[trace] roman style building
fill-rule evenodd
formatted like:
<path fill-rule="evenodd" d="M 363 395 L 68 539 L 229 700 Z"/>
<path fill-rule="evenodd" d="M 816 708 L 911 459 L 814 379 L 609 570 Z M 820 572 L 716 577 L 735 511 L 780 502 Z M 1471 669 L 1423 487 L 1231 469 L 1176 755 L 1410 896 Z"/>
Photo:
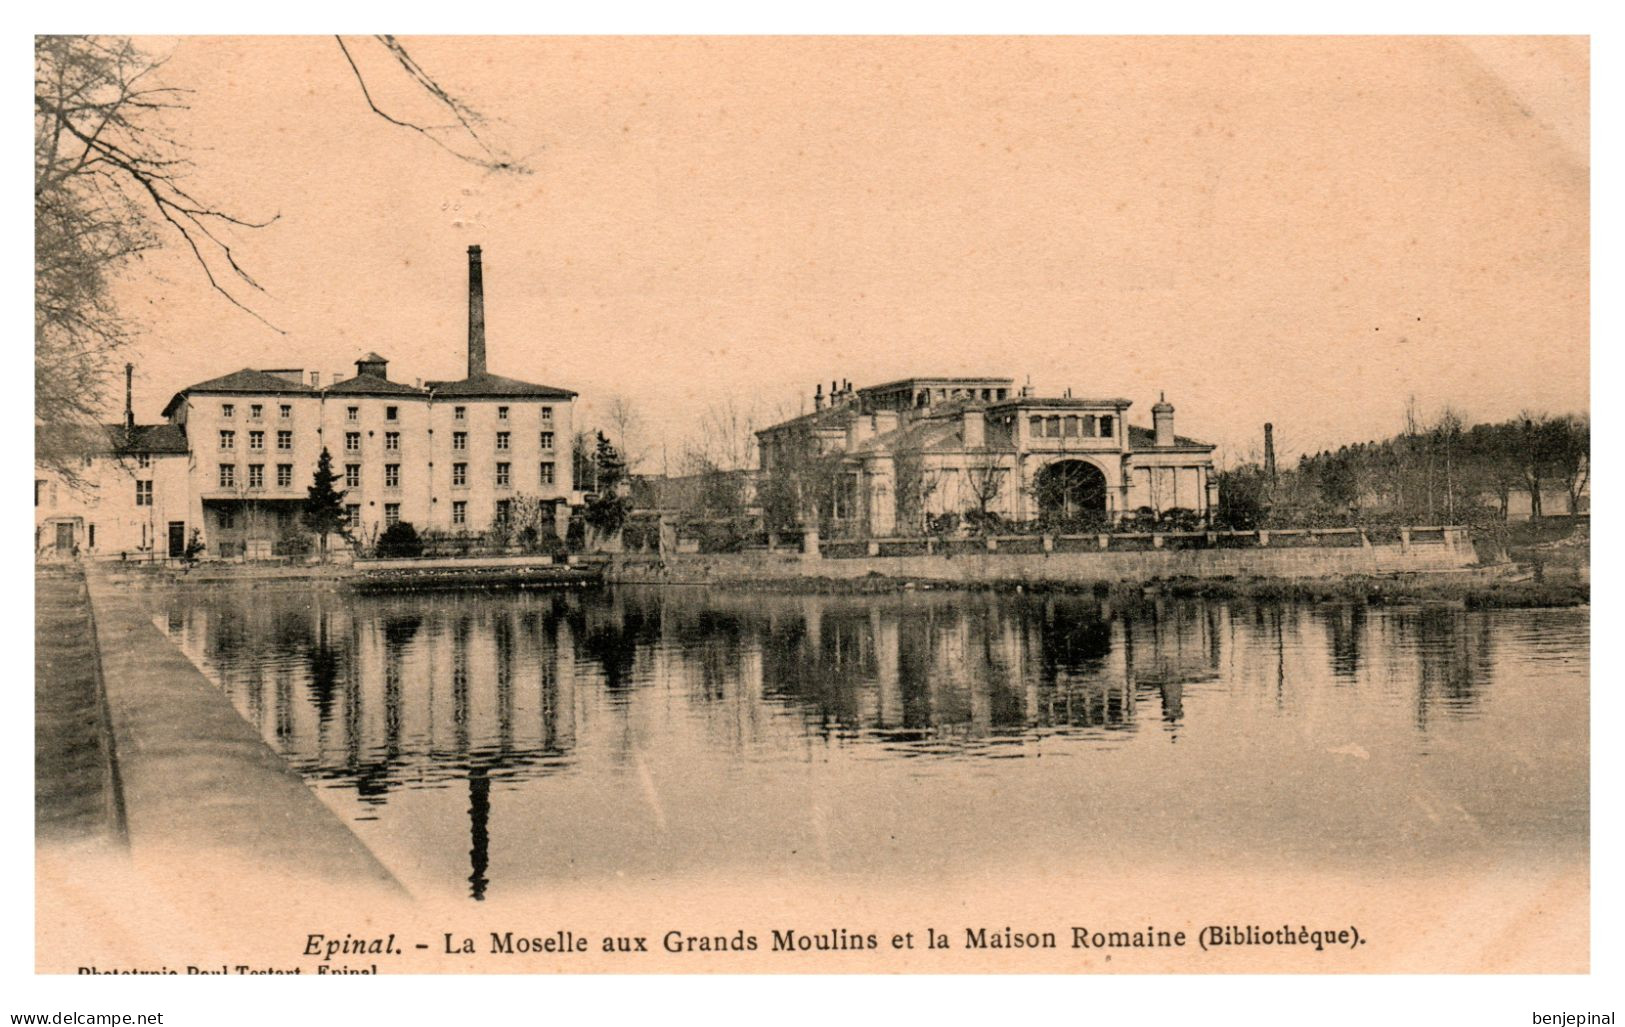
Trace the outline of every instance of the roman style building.
<path fill-rule="evenodd" d="M 927 517 L 949 513 L 970 516 L 993 514 L 1006 521 L 1044 520 L 1062 524 L 1110 523 L 1148 512 L 1156 517 L 1177 509 L 1205 519 L 1217 501 L 1212 455 L 1214 447 L 1174 433 L 1174 407 L 1163 399 L 1152 407 L 1152 428 L 1129 424 L 1130 399 L 1121 398 L 1039 397 L 1007 378 L 914 378 L 854 390 L 850 383 L 832 382 L 827 396 L 820 384 L 813 398 L 813 412 L 757 432 L 762 473 L 795 475 L 801 467 L 839 465 L 839 479 L 825 493 L 820 520 L 847 533 L 883 536 L 918 529 Z"/>
<path fill-rule="evenodd" d="M 103 555 L 152 550 L 154 536 L 163 555 L 180 556 L 193 528 L 199 530 L 206 558 L 263 558 L 276 555 L 279 541 L 301 530 L 300 516 L 321 452 L 328 451 L 355 540 L 368 545 L 391 524 L 408 521 L 421 531 L 480 533 L 508 515 L 515 500 L 527 496 L 553 508 L 555 530 L 563 537 L 573 496 L 571 450 L 574 391 L 494 375 L 487 367 L 481 248 L 469 248 L 468 374 L 459 380 L 408 383 L 391 378 L 388 359 L 370 351 L 355 361 L 355 374 L 322 381 L 320 372 L 294 368 L 246 368 L 188 386 L 176 393 L 163 410 L 163 425 L 137 426 L 127 409 L 128 428 L 110 428 L 95 469 L 110 482 L 91 494 L 38 474 L 36 482 L 36 522 L 45 544 Z M 153 508 L 125 511 L 124 492 Z M 136 533 L 137 514 L 146 516 L 148 537 Z M 96 510 L 82 510 L 87 496 L 100 496 Z"/>

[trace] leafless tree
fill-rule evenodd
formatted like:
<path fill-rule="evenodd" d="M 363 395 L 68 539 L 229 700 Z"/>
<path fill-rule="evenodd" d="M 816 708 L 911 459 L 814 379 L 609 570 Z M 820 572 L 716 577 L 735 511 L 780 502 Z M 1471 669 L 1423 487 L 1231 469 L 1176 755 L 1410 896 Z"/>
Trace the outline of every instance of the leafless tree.
<path fill-rule="evenodd" d="M 1445 498 L 1445 516 L 1448 521 L 1453 522 L 1456 515 L 1456 499 L 1458 491 L 1457 461 L 1462 435 L 1468 420 L 1462 413 L 1447 405 L 1439 414 L 1432 429 L 1434 448 L 1443 467 Z"/>
<path fill-rule="evenodd" d="M 648 456 L 645 422 L 633 401 L 621 394 L 615 394 L 609 397 L 602 417 L 603 431 L 615 444 L 631 474 L 641 471 Z"/>
<path fill-rule="evenodd" d="M 896 454 L 893 461 L 895 486 L 895 532 L 901 536 L 924 532 L 929 501 L 942 484 L 941 472 L 925 465 L 922 455 L 916 451 L 905 450 Z"/>
<path fill-rule="evenodd" d="M 132 338 L 133 326 L 112 298 L 114 283 L 140 255 L 170 238 L 190 251 L 210 288 L 241 311 L 279 332 L 254 309 L 253 298 L 265 290 L 238 258 L 235 232 L 266 226 L 277 218 L 249 218 L 232 212 L 192 191 L 190 151 L 173 130 L 188 109 L 188 90 L 160 81 L 164 63 L 121 36 L 38 36 L 35 51 L 36 389 L 37 461 L 70 483 L 79 482 L 73 439 L 82 439 L 105 407 L 117 353 Z M 387 112 L 379 103 L 353 47 L 338 42 L 371 110 L 392 124 L 420 132 L 461 159 L 493 171 L 526 172 L 524 165 L 501 154 L 481 133 L 482 118 L 429 75 L 393 36 L 373 39 L 390 67 L 405 75 L 407 86 L 449 114 L 452 125 L 425 125 Z"/>
<path fill-rule="evenodd" d="M 167 120 L 186 108 L 184 91 L 155 82 L 161 63 L 141 52 L 126 38 L 42 36 L 35 41 L 36 421 L 42 428 L 37 461 L 76 482 L 74 440 L 94 426 L 107 397 L 118 350 L 129 342 L 133 328 L 112 299 L 113 284 L 133 259 L 160 244 L 159 228 L 167 227 L 180 237 L 196 257 L 212 287 L 245 310 L 236 287 L 259 288 L 237 262 L 224 233 L 229 227 L 254 225 L 198 199 L 181 183 L 188 165 L 184 149 L 170 136 Z"/>
<path fill-rule="evenodd" d="M 370 110 L 390 124 L 420 134 L 458 159 L 492 171 L 529 175 L 533 171 L 526 164 L 506 153 L 483 134 L 487 119 L 465 101 L 449 92 L 414 59 L 396 37 L 389 35 L 370 36 L 374 60 L 340 36 L 335 39 Z M 387 72 L 395 72 L 397 82 L 418 98 L 427 97 L 433 108 L 449 119 L 446 123 L 426 124 L 401 114 L 392 113 L 379 105 L 382 83 L 375 81 L 369 85 L 369 75 L 382 80 Z M 373 70 L 364 72 L 361 64 L 366 64 Z"/>
<path fill-rule="evenodd" d="M 754 466 L 757 455 L 755 432 L 761 419 L 756 406 L 744 406 L 732 395 L 724 400 L 710 404 L 702 414 L 695 434 L 686 445 L 685 458 L 690 459 L 697 457 L 711 467 L 727 470 L 745 470 Z"/>
<path fill-rule="evenodd" d="M 1574 514 L 1579 512 L 1580 498 L 1589 483 L 1589 418 L 1584 415 L 1564 417 L 1561 422 L 1560 434 L 1553 451 L 1558 474 L 1564 483 L 1567 494 L 1568 513 Z"/>
<path fill-rule="evenodd" d="M 967 462 L 965 472 L 966 488 L 976 505 L 979 528 L 985 528 L 989 517 L 989 508 L 1003 491 L 1007 471 L 999 454 L 986 448 L 971 453 Z"/>

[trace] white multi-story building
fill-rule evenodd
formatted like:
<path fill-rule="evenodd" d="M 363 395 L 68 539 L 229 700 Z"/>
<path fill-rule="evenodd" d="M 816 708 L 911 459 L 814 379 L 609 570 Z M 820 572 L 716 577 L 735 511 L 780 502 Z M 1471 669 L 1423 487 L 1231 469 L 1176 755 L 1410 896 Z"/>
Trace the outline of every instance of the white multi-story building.
<path fill-rule="evenodd" d="M 322 452 L 327 451 L 349 517 L 351 538 L 368 544 L 392 523 L 407 522 L 421 530 L 480 533 L 506 517 L 520 496 L 553 506 L 555 531 L 564 535 L 572 491 L 573 391 L 493 375 L 486 368 L 482 265 L 479 246 L 469 247 L 469 373 L 461 380 L 408 384 L 390 379 L 387 359 L 372 352 L 355 361 L 356 375 L 322 384 L 320 373 L 296 369 L 243 369 L 181 389 L 165 406 L 165 425 L 145 426 L 110 426 L 106 460 L 98 456 L 97 477 L 109 479 L 94 494 L 72 489 L 73 507 L 54 508 L 70 490 L 47 474 L 36 480 L 36 524 L 46 547 L 100 553 L 155 544 L 167 555 L 181 556 L 193 528 L 199 530 L 206 558 L 270 557 L 280 541 L 303 532 L 300 516 Z M 149 535 L 140 535 L 130 511 L 96 513 L 82 509 L 86 497 L 123 495 L 148 504 Z M 112 476 L 129 464 L 130 483 Z"/>
<path fill-rule="evenodd" d="M 189 456 L 185 435 L 171 425 L 136 425 L 130 401 L 131 366 L 126 366 L 126 413 L 122 424 L 101 425 L 74 432 L 75 438 L 36 439 L 36 452 L 79 453 L 75 466 L 53 471 L 37 464 L 34 497 L 37 554 L 44 556 L 85 556 L 114 559 L 164 558 L 183 555 L 192 525 L 187 504 Z"/>

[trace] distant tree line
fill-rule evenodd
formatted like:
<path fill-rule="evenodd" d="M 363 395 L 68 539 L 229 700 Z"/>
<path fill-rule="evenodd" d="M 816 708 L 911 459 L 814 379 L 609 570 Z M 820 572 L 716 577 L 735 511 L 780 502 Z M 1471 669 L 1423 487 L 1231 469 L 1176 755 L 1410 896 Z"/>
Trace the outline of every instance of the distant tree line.
<path fill-rule="evenodd" d="M 1335 525 L 1380 522 L 1487 524 L 1506 521 L 1513 493 L 1528 493 L 1531 517 L 1578 512 L 1589 481 L 1589 419 L 1582 415 L 1555 416 L 1527 413 L 1499 423 L 1469 425 L 1460 413 L 1446 408 L 1428 424 L 1411 404 L 1402 431 L 1387 439 L 1353 444 L 1302 456 L 1295 467 L 1272 474 L 1262 462 L 1249 462 L 1220 473 L 1217 518 L 1223 525 L 1240 528 Z M 1546 509 L 1546 498 L 1561 492 L 1564 509 Z"/>

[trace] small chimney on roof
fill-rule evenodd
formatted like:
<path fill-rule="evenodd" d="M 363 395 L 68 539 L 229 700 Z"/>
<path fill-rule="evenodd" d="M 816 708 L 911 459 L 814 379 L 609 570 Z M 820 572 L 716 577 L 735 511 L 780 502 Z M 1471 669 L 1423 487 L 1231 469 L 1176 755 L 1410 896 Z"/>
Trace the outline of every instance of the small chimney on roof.
<path fill-rule="evenodd" d="M 310 372 L 310 384 L 312 388 L 320 388 L 320 372 L 314 370 Z"/>
<path fill-rule="evenodd" d="M 357 376 L 367 375 L 387 380 L 387 368 L 388 360 L 373 352 L 369 352 L 355 362 L 357 369 Z"/>
<path fill-rule="evenodd" d="M 135 426 L 135 420 L 133 410 L 133 363 L 127 362 L 125 366 L 126 388 L 124 416 L 124 425 L 127 434 L 133 434 Z"/>
<path fill-rule="evenodd" d="M 477 244 L 468 246 L 469 294 L 468 356 L 468 377 L 473 378 L 486 374 L 486 350 L 481 247 Z"/>
<path fill-rule="evenodd" d="M 962 426 L 963 444 L 968 449 L 980 449 L 986 447 L 986 414 L 982 408 L 966 408 L 962 414 Z"/>
<path fill-rule="evenodd" d="M 822 383 L 820 382 L 815 386 L 814 403 L 814 408 L 816 412 L 823 408 L 824 397 Z"/>
<path fill-rule="evenodd" d="M 1155 438 L 1155 446 L 1160 447 L 1170 447 L 1175 445 L 1176 439 L 1173 419 L 1174 407 L 1166 401 L 1165 394 L 1159 394 L 1159 402 L 1152 407 Z"/>

